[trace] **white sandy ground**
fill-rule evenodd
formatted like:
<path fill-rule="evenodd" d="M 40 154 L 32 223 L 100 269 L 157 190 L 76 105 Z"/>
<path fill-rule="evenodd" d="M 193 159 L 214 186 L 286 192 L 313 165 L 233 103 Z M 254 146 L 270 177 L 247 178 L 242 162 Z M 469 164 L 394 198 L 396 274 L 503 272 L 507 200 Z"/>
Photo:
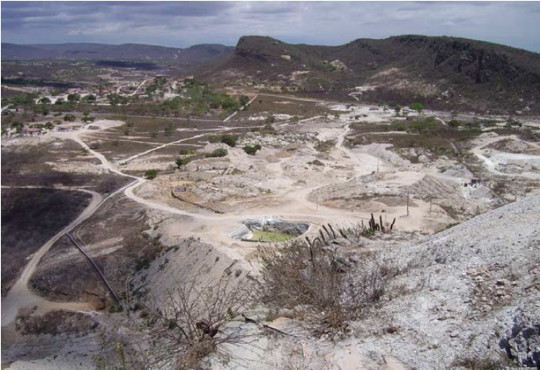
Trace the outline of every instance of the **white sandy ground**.
<path fill-rule="evenodd" d="M 199 237 L 208 242 L 218 242 L 231 245 L 230 233 L 239 226 L 239 220 L 246 217 L 264 217 L 270 215 L 292 220 L 307 221 L 315 225 L 331 222 L 343 225 L 358 223 L 363 220 L 367 220 L 373 210 L 350 211 L 325 207 L 308 199 L 310 193 L 326 184 L 331 184 L 335 179 L 329 179 L 302 186 L 294 186 L 294 181 L 288 176 L 284 168 L 291 163 L 291 158 L 282 158 L 272 163 L 265 163 L 266 170 L 273 175 L 265 183 L 273 189 L 281 199 L 279 206 L 259 204 L 256 209 L 244 209 L 224 215 L 218 215 L 206 212 L 195 212 L 184 210 L 150 199 L 137 195 L 136 190 L 142 185 L 149 186 L 147 180 L 126 174 L 119 169 L 102 154 L 91 149 L 81 138 L 88 133 L 100 132 L 122 125 L 121 121 L 100 120 L 91 124 L 98 130 L 81 129 L 77 131 L 52 133 L 54 137 L 74 140 L 101 162 L 101 169 L 132 178 L 136 181 L 124 189 L 124 194 L 131 199 L 150 208 L 172 214 L 191 217 L 192 221 L 189 227 L 184 229 L 185 234 Z M 352 182 L 363 176 L 376 172 L 394 172 L 393 176 L 384 178 L 372 185 L 377 189 L 406 187 L 424 178 L 424 172 L 398 170 L 403 161 L 380 144 L 372 144 L 363 148 L 351 150 L 344 146 L 345 137 L 350 133 L 348 116 L 367 114 L 369 119 L 376 122 L 387 119 L 392 113 L 377 111 L 370 111 L 368 106 L 343 106 L 335 105 L 334 109 L 342 110 L 349 109 L 350 113 L 341 115 L 329 128 L 320 128 L 317 134 L 319 141 L 336 140 L 336 148 L 331 155 L 336 162 L 350 167 L 349 176 L 340 180 Z M 407 217 L 405 206 L 384 207 L 387 219 L 397 218 L 400 230 L 416 231 L 432 227 L 437 221 L 448 222 L 439 210 L 420 200 L 416 200 Z M 11 322 L 17 308 L 24 306 L 25 299 L 39 299 L 25 287 L 27 282 L 40 258 L 63 233 L 60 233 L 57 238 L 43 246 L 30 263 L 13 291 L 6 299 L 9 309 L 6 310 L 6 323 Z M 182 142 L 189 139 L 181 140 L 155 147 L 124 160 L 122 164 L 141 158 L 146 158 L 144 164 L 157 158 L 147 158 L 155 150 Z M 238 149 L 230 151 L 231 165 L 239 167 L 248 158 Z M 21 289 L 26 297 L 9 306 L 10 296 L 20 293 Z M 496 141 L 498 137 L 482 141 L 475 149 L 475 155 L 481 155 L 478 151 L 484 146 Z M 93 202 L 81 217 L 89 217 L 97 208 L 98 203 Z M 63 231 L 70 230 L 81 222 L 77 220 Z M 195 132 L 193 138 L 204 136 Z M 489 161 L 486 161 L 488 168 L 493 171 Z M 285 209 L 280 204 L 288 204 Z M 368 153 L 377 153 L 376 157 Z M 303 124 L 310 124 L 309 119 Z"/>
<path fill-rule="evenodd" d="M 379 188 L 400 188 L 410 186 L 422 180 L 426 174 L 419 167 L 409 166 L 388 155 L 381 156 L 386 146 L 376 146 L 351 150 L 344 146 L 344 141 L 350 129 L 348 117 L 343 114 L 326 128 L 327 123 L 317 131 L 319 140 L 336 140 L 336 147 L 329 155 L 329 159 L 349 169 L 345 171 L 326 168 L 320 173 L 303 185 L 298 183 L 302 172 L 298 172 L 298 178 L 291 177 L 287 168 L 296 165 L 297 157 L 272 158 L 262 164 L 267 172 L 272 174 L 269 184 L 276 192 L 271 195 L 278 202 L 258 203 L 255 208 L 240 208 L 222 215 L 204 211 L 189 211 L 170 206 L 151 189 L 152 183 L 144 179 L 126 174 L 102 154 L 91 149 L 80 137 L 91 131 L 87 129 L 64 133 L 53 133 L 54 137 L 74 140 L 101 162 L 101 167 L 105 170 L 135 179 L 132 183 L 119 190 L 104 200 L 96 194 L 88 191 L 93 197 L 92 202 L 79 217 L 36 252 L 20 277 L 2 304 L 2 327 L 11 324 L 19 308 L 37 305 L 40 313 L 53 309 L 84 309 L 65 303 L 52 303 L 33 294 L 26 286 L 38 262 L 56 240 L 92 215 L 105 200 L 121 192 L 129 198 L 165 215 L 182 216 L 181 221 L 171 223 L 170 230 L 182 230 L 182 237 L 195 236 L 204 242 L 221 245 L 221 251 L 233 259 L 243 258 L 253 251 L 252 246 L 230 239 L 230 233 L 238 227 L 240 219 L 274 216 L 294 221 L 309 221 L 313 228 L 329 222 L 343 226 L 358 223 L 369 218 L 370 210 L 350 211 L 325 207 L 309 199 L 310 194 L 323 186 L 344 182 L 354 183 L 362 176 L 380 172 L 382 176 L 375 186 Z M 386 207 L 387 219 L 398 218 L 397 224 L 400 230 L 418 231 L 431 228 L 440 221 L 449 223 L 444 212 L 430 211 L 430 204 L 414 198 L 415 207 L 411 207 L 410 215 L 406 216 L 405 206 Z M 379 122 L 385 120 L 386 114 L 368 111 L 365 107 L 354 107 L 349 115 L 368 114 L 367 121 Z M 230 151 L 231 166 L 241 167 L 248 160 L 253 160 L 238 148 Z M 93 123 L 101 131 L 124 124 L 122 122 L 101 120 Z M 165 144 L 130 157 L 127 161 L 141 158 L 159 149 L 182 141 Z M 481 148 L 497 140 L 487 140 L 478 144 L 474 153 L 482 159 Z M 299 124 L 311 125 L 318 121 L 305 120 Z M 489 170 L 490 165 L 484 160 Z M 278 152 L 270 150 L 269 154 Z"/>
<path fill-rule="evenodd" d="M 540 180 L 540 173 L 537 172 L 540 168 L 540 156 L 536 155 L 532 155 L 515 153 L 507 153 L 485 148 L 487 146 L 502 140 L 511 139 L 516 141 L 520 140 L 515 136 L 502 136 L 486 134 L 482 134 L 474 142 L 475 146 L 472 150 L 472 153 L 484 162 L 486 168 L 492 173 L 499 176 L 523 178 L 533 180 Z M 526 171 L 520 171 L 504 172 L 500 170 L 511 164 L 519 165 L 521 168 L 525 166 L 529 169 Z M 533 143 L 531 145 L 539 146 Z"/>

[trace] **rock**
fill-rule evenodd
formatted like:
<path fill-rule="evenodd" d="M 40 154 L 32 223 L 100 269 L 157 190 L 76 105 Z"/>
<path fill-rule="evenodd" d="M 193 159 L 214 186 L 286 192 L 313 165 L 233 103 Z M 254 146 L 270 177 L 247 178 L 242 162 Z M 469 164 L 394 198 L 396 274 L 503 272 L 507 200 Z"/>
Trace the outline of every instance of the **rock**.
<path fill-rule="evenodd" d="M 520 310 L 514 318 L 513 326 L 508 330 L 505 337 L 499 341 L 499 346 L 506 351 L 507 356 L 511 359 L 513 359 L 521 366 L 533 367 L 540 368 L 540 318 L 532 315 L 536 314 L 527 310 Z"/>

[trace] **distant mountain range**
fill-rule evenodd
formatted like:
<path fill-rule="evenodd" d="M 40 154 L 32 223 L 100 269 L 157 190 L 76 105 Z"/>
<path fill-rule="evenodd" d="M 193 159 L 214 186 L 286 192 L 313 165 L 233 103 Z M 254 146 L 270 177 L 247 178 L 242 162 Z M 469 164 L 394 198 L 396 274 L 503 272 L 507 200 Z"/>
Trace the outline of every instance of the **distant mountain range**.
<path fill-rule="evenodd" d="M 136 44 L 127 44 L 115 45 L 88 43 L 46 44 L 25 45 L 2 43 L 2 60 L 82 60 L 121 60 L 154 61 L 166 61 L 182 63 L 208 62 L 233 53 L 235 48 L 216 44 L 205 44 L 192 46 L 184 49 L 150 45 Z"/>
<path fill-rule="evenodd" d="M 337 95 L 356 91 L 356 98 L 374 102 L 394 102 L 400 104 L 409 104 L 414 101 L 420 101 L 433 108 L 488 111 L 496 112 L 505 111 L 540 112 L 540 54 L 496 44 L 454 37 L 432 37 L 416 35 L 405 35 L 381 39 L 359 39 L 340 46 L 293 45 L 269 37 L 245 36 L 240 39 L 233 54 L 206 74 L 206 78 L 220 81 L 233 78 L 256 84 L 265 84 L 283 86 L 282 90 L 292 90 L 319 95 Z"/>
<path fill-rule="evenodd" d="M 66 59 L 71 60 L 82 59 L 102 61 L 159 61 L 180 66 L 189 66 L 184 71 L 198 67 L 197 77 L 216 82 L 262 86 L 275 90 L 313 95 L 362 100 L 368 102 L 392 102 L 404 105 L 413 102 L 421 102 L 433 109 L 489 111 L 495 113 L 540 114 L 540 54 L 497 44 L 454 37 L 432 37 L 417 35 L 404 35 L 381 39 L 358 39 L 341 46 L 322 46 L 286 43 L 269 37 L 253 36 L 241 37 L 236 47 L 211 44 L 196 45 L 185 49 L 135 44 L 112 45 L 92 44 L 24 45 L 2 43 L 2 60 Z"/>

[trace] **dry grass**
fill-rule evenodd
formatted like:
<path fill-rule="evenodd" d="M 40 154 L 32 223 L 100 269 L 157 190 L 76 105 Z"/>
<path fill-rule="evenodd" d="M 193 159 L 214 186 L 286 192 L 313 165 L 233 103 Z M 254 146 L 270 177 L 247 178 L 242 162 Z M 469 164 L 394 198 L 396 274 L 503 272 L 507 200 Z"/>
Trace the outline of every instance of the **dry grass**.
<path fill-rule="evenodd" d="M 317 243 L 309 245 L 298 239 L 280 247 L 261 249 L 262 274 L 261 297 L 264 303 L 292 309 L 300 306 L 309 308 L 314 314 L 310 318 L 317 322 L 315 333 L 320 334 L 328 332 L 347 332 L 348 321 L 361 317 L 366 309 L 377 304 L 385 294 L 389 282 L 399 271 L 373 255 L 359 261 L 347 259 L 331 249 Z"/>
<path fill-rule="evenodd" d="M 252 303 L 252 282 L 247 278 L 239 278 L 225 274 L 218 282 L 204 283 L 204 274 L 201 269 L 192 279 L 185 281 L 178 281 L 162 295 L 145 297 L 138 294 L 128 300 L 131 310 L 140 310 L 140 320 L 131 318 L 128 325 L 123 331 L 131 334 L 122 336 L 115 332 L 104 333 L 102 353 L 98 359 L 103 368 L 107 368 L 107 364 L 115 364 L 116 368 L 144 369 L 151 368 L 197 369 L 204 368 L 202 363 L 207 356 L 214 353 L 220 355 L 220 346 L 224 344 L 245 344 L 250 336 L 230 325 Z"/>
<path fill-rule="evenodd" d="M 327 108 L 315 102 L 289 99 L 286 97 L 279 97 L 260 94 L 253 102 L 246 111 L 239 112 L 235 120 L 245 119 L 252 115 L 257 115 L 265 113 L 282 114 L 287 114 L 301 118 L 305 118 L 320 115 L 330 114 L 330 112 Z"/>

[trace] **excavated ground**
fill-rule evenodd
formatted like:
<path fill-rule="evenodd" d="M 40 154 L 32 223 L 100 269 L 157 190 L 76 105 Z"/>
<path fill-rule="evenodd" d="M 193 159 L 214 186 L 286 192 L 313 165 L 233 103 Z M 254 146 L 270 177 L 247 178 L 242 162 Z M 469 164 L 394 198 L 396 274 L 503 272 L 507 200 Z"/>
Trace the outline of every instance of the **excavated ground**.
<path fill-rule="evenodd" d="M 480 351 L 480 342 L 495 346 L 493 336 L 481 337 L 481 328 L 509 334 L 511 321 L 533 325 L 530 303 L 516 287 L 536 286 L 534 281 L 519 281 L 503 294 L 510 296 L 504 312 L 490 300 L 488 287 L 467 278 L 478 274 L 512 281 L 510 274 L 528 270 L 527 279 L 536 274 L 538 239 L 532 225 L 538 221 L 538 198 L 532 196 L 540 191 L 537 144 L 512 135 L 480 134 L 471 144 L 466 161 L 422 151 L 423 160 L 413 163 L 388 143 L 352 143 L 351 123 L 358 117 L 371 124 L 387 126 L 393 112 L 369 111 L 369 107 L 337 105 L 320 110 L 333 109 L 337 115 L 301 117 L 294 123 L 291 116 L 277 115 L 272 129 L 261 129 L 261 112 L 244 113 L 227 128 L 213 127 L 211 132 L 245 132 L 235 147 L 207 142 L 205 133 L 183 131 L 178 140 L 161 143 L 138 143 L 141 147 L 119 155 L 122 145 L 92 149 L 92 140 L 119 140 L 120 121 L 97 121 L 97 130 L 59 134 L 57 138 L 73 140 L 84 148 L 85 166 L 50 164 L 60 171 L 97 173 L 112 172 L 131 184 L 74 230 L 118 290 L 152 291 L 158 297 L 179 279 L 200 276 L 203 285 L 217 282 L 224 272 L 238 277 L 257 273 L 257 245 L 230 237 L 245 219 L 260 220 L 269 216 L 309 226 L 308 234 L 329 223 L 344 228 L 365 222 L 374 214 L 389 225 L 395 218 L 396 240 L 372 244 L 375 251 L 389 243 L 388 258 L 400 259 L 407 254 L 419 264 L 402 278 L 411 293 L 389 303 L 376 321 L 355 323 L 353 336 L 337 346 L 324 338 L 317 341 L 299 329 L 300 346 L 287 339 L 265 337 L 251 350 L 230 348 L 231 353 L 242 361 L 214 367 L 235 368 L 255 361 L 263 368 L 295 366 L 314 368 L 326 368 L 358 362 L 370 368 L 409 366 L 423 368 L 468 358 L 467 342 Z M 107 305 L 107 294 L 65 239 L 60 239 L 39 263 L 31 284 L 49 299 L 79 299 Z M 81 319 L 80 340 L 52 338 L 20 336 L 12 326 L 2 328 L 11 345 L 3 353 L 3 357 L 16 368 L 51 368 L 59 364 L 92 363 L 77 343 L 86 341 L 88 351 L 99 351 L 99 341 L 85 321 Z M 222 148 L 229 152 L 224 158 L 199 158 L 174 171 L 175 152 L 186 143 L 203 154 Z M 33 325 L 18 326 L 19 331 L 45 333 L 49 329 L 32 320 L 40 316 L 29 306 L 18 313 Z M 419 240 L 421 234 L 431 234 L 485 212 L 471 222 L 426 239 L 410 248 L 406 239 Z M 109 327 L 119 316 L 89 312 L 92 323 Z M 451 310 L 450 317 L 435 315 L 452 307 L 448 297 L 459 300 L 470 317 Z M 135 176 L 148 169 L 170 169 L 150 182 Z M 296 329 L 298 323 L 282 318 L 272 324 L 287 331 Z M 523 202 L 488 213 L 511 198 L 527 197 Z M 43 351 L 22 355 L 32 340 L 45 347 Z M 259 144 L 263 148 L 254 155 L 245 154 L 242 146 Z M 384 334 L 379 333 L 391 321 L 399 330 Z M 506 340 L 515 348 L 517 339 L 508 334 Z M 429 347 L 425 339 L 431 335 L 436 347 Z M 507 188 L 493 189 L 498 182 L 506 183 Z M 442 322 L 432 334 L 427 327 Z M 133 137 L 124 138 L 134 143 L 144 138 Z M 70 322 L 68 318 L 54 317 L 59 322 Z M 516 224 L 524 227 L 523 232 L 516 231 Z M 481 174 L 481 182 L 470 185 Z M 264 359 L 272 352 L 272 362 Z M 513 262 L 512 256 L 519 256 L 519 262 Z M 477 321 L 480 314 L 488 321 Z"/>

